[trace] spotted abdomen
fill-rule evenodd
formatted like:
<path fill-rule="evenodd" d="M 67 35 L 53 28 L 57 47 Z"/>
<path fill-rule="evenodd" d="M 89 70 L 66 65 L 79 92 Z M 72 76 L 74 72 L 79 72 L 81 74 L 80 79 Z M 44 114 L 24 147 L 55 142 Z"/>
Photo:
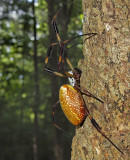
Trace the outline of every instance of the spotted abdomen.
<path fill-rule="evenodd" d="M 86 110 L 84 102 L 80 93 L 81 92 L 79 92 L 74 88 L 70 85 L 66 84 L 66 85 L 61 86 L 59 93 L 59 98 L 62 109 L 64 113 L 68 119 L 73 125 L 77 125 L 81 123 L 84 119 L 86 115 Z"/>

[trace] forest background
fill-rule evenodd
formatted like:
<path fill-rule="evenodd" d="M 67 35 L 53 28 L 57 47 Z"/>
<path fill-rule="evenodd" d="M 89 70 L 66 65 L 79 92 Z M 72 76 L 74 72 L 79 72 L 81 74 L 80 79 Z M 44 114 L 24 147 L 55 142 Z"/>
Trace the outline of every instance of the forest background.
<path fill-rule="evenodd" d="M 0 152 L 0 159 L 17 160 L 52 160 L 59 158 L 59 159 L 66 160 L 70 159 L 72 138 L 74 134 L 75 127 L 70 124 L 63 114 L 59 105 L 56 115 L 56 121 L 64 130 L 64 132 L 59 131 L 53 127 L 51 119 L 51 113 L 52 105 L 55 104 L 58 99 L 59 88 L 63 84 L 68 82 L 64 79 L 57 77 L 45 72 L 43 68 L 43 64 L 45 59 L 48 47 L 51 43 L 57 41 L 51 22 L 53 17 L 60 7 L 62 7 L 66 0 L 1 0 L 0 3 L 0 74 Z M 76 36 L 82 33 L 82 4 L 79 0 L 75 0 L 71 3 L 68 3 L 59 14 L 57 18 L 57 22 L 59 29 L 60 35 L 64 41 L 65 40 Z M 69 49 L 72 46 L 83 41 L 80 37 L 76 42 L 73 42 L 68 45 L 68 55 L 75 68 L 79 60 L 82 59 L 82 45 L 77 45 Z M 48 65 L 52 68 L 56 69 L 57 65 L 58 48 L 55 47 L 51 58 Z"/>

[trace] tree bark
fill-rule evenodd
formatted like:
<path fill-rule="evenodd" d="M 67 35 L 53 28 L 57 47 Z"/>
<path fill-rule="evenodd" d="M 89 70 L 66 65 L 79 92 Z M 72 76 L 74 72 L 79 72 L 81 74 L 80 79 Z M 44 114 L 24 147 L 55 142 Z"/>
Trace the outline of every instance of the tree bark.
<path fill-rule="evenodd" d="M 128 9 L 128 1 L 117 1 L 109 0 L 105 1 L 97 0 L 83 0 L 83 7 L 84 21 L 83 32 L 85 33 L 96 32 L 98 35 L 86 41 L 85 42 L 83 48 L 84 59 L 79 61 L 79 66 L 82 71 L 81 84 L 85 88 L 96 96 L 104 101 L 103 105 L 95 100 L 91 98 L 83 97 L 89 110 L 102 129 L 106 134 L 124 153 L 124 156 L 102 136 L 97 131 L 92 125 L 88 117 L 86 119 L 82 127 L 76 129 L 76 134 L 73 139 L 72 146 L 71 160 L 97 160 L 95 159 L 102 160 L 106 159 L 109 160 L 113 159 L 115 160 L 119 160 L 129 159 L 128 156 L 128 133 L 129 129 L 128 126 L 129 122 L 128 121 L 129 117 L 128 112 L 128 64 L 129 38 L 129 34 L 128 17 L 129 10 Z"/>

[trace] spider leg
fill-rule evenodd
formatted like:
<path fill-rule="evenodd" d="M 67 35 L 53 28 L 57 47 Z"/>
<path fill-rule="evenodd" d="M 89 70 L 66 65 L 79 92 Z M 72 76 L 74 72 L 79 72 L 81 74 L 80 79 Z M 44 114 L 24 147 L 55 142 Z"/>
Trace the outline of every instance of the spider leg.
<path fill-rule="evenodd" d="M 107 137 L 103 131 L 101 131 L 101 128 L 98 124 L 88 112 L 89 119 L 90 117 L 91 122 L 93 125 L 101 135 L 107 139 L 117 150 L 123 154 L 124 154 L 111 140 Z"/>
<path fill-rule="evenodd" d="M 104 102 L 92 94 L 87 90 L 82 87 L 80 87 L 81 93 L 89 97 L 91 97 L 97 100 L 102 103 L 104 103 Z"/>
<path fill-rule="evenodd" d="M 59 102 L 58 100 L 54 106 L 53 104 L 52 111 L 52 122 L 55 127 L 62 131 L 64 130 L 58 126 L 55 122 L 55 110 L 57 106 L 59 103 Z"/>
<path fill-rule="evenodd" d="M 85 41 L 90 38 L 98 34 L 96 33 L 89 33 L 85 34 L 79 35 L 75 37 L 65 41 L 61 43 L 60 44 L 61 50 L 60 48 L 59 61 L 59 65 L 65 57 L 66 61 L 70 68 L 73 72 L 74 74 L 76 72 L 74 68 L 68 58 L 67 55 L 66 51 L 64 49 L 65 44 L 66 44 L 73 40 L 82 36 L 86 36 L 84 35 L 88 36 L 90 37 L 88 37 L 83 41 Z M 71 49 L 73 47 L 72 45 Z"/>
<path fill-rule="evenodd" d="M 58 72 L 46 67 L 46 68 L 43 69 L 48 72 L 57 76 L 63 77 L 66 78 L 70 77 L 75 78 L 75 76 L 71 74 L 70 73 L 65 71 L 62 73 Z"/>
<path fill-rule="evenodd" d="M 61 42 L 61 38 L 60 38 L 58 29 L 56 21 L 56 19 L 57 13 L 53 18 L 52 22 L 53 28 L 56 34 L 57 39 L 59 43 Z"/>
<path fill-rule="evenodd" d="M 57 16 L 61 11 L 64 7 L 66 4 L 67 6 L 67 2 L 68 3 L 72 0 L 67 0 L 69 1 L 66 1 L 63 5 L 57 12 L 53 18 L 52 23 L 53 28 L 57 38 L 59 46 L 60 46 L 59 59 L 59 63 L 58 64 L 60 69 L 60 63 L 62 62 L 63 64 L 64 60 L 64 45 L 65 43 L 61 41 L 60 35 L 59 34 L 58 27 L 56 22 L 56 18 Z"/>
<path fill-rule="evenodd" d="M 86 41 L 88 39 L 89 39 L 94 36 L 98 34 L 96 33 L 85 33 L 87 34 L 77 35 L 77 36 L 63 42 L 65 44 L 66 44 L 73 40 L 83 36 L 90 36 L 86 38 L 85 39 L 84 41 Z M 84 43 L 85 42 L 83 42 L 83 43 Z"/>
<path fill-rule="evenodd" d="M 75 73 L 76 72 L 69 59 L 66 57 L 66 61 L 73 73 Z"/>
<path fill-rule="evenodd" d="M 75 71 L 72 65 L 67 57 L 67 55 L 64 49 L 65 44 L 66 44 L 75 39 L 82 36 L 89 35 L 91 35 L 84 40 L 85 41 L 90 38 L 96 35 L 98 33 L 90 33 L 76 36 L 76 37 L 70 39 L 63 42 L 62 43 L 60 37 L 58 33 L 58 29 L 55 21 L 53 21 L 53 26 L 54 26 L 57 37 L 59 44 L 60 48 L 59 57 L 59 61 L 58 64 L 60 69 L 60 65 L 62 61 L 63 63 L 64 59 L 65 58 L 69 66 L 74 73 Z M 71 49 L 73 47 L 72 45 Z"/>
<path fill-rule="evenodd" d="M 47 69 L 47 64 L 49 59 L 51 55 L 53 46 L 58 45 L 60 44 L 58 43 L 52 43 L 48 48 L 45 60 L 44 65 L 44 70 L 51 73 L 55 73 L 54 72 L 52 69 L 48 68 Z M 62 53 L 63 52 L 64 52 L 62 45 L 60 48 L 60 51 L 59 56 L 60 54 L 59 58 L 59 62 L 61 61 Z M 57 64 L 59 65 L 59 63 Z M 60 67 L 59 68 L 60 70 Z"/>
<path fill-rule="evenodd" d="M 71 63 L 69 61 L 67 57 L 66 55 L 65 57 L 64 45 L 69 42 L 79 37 L 87 35 L 85 36 L 90 36 L 87 38 L 86 39 L 92 38 L 91 37 L 96 35 L 98 33 L 90 33 L 76 36 L 76 37 L 70 39 L 63 42 L 62 42 L 59 34 L 58 27 L 56 22 L 56 18 L 57 16 L 61 11 L 64 6 L 68 4 L 66 3 L 68 3 L 72 0 L 68 0 L 68 2 L 67 0 L 65 4 L 64 2 L 64 4 L 57 12 L 53 18 L 52 23 L 53 28 L 57 38 L 58 42 L 53 44 L 56 45 L 59 44 L 60 48 L 59 56 L 59 60 L 58 65 L 60 70 L 60 66 L 62 62 L 62 64 L 64 63 L 64 59 L 66 59 L 67 62 L 72 71 L 75 72 L 74 68 L 73 68 Z M 53 43 L 48 49 L 48 53 L 45 61 L 45 67 L 48 62 L 48 59 L 52 50 Z"/>
<path fill-rule="evenodd" d="M 52 52 L 53 45 L 54 46 L 59 44 L 57 43 L 52 43 L 48 48 L 46 56 L 44 66 L 44 70 L 46 68 L 48 61 L 49 58 Z"/>
<path fill-rule="evenodd" d="M 64 50 L 64 43 L 60 43 L 60 47 L 59 56 L 59 60 L 58 65 L 60 70 L 61 61 L 63 64 L 64 60 L 64 56 L 63 56 L 65 51 Z"/>
<path fill-rule="evenodd" d="M 59 60 L 58 65 L 60 70 L 60 65 L 63 60 L 63 56 L 62 56 L 64 52 L 64 43 L 62 43 L 59 33 L 56 21 L 56 15 L 55 15 L 52 22 L 53 27 L 56 34 L 56 35 L 58 42 L 58 43 L 60 47 L 59 56 Z"/>
<path fill-rule="evenodd" d="M 61 9 L 60 9 L 53 18 L 52 23 L 53 28 L 57 38 L 59 46 L 60 46 L 59 59 L 59 63 L 58 64 L 60 70 L 60 64 L 62 60 L 63 47 L 64 45 L 61 40 L 58 29 L 56 21 L 56 18 L 59 13 Z"/>
<path fill-rule="evenodd" d="M 46 71 L 57 76 L 63 77 L 67 78 L 69 76 L 65 76 L 67 75 L 51 70 L 53 69 L 48 68 L 44 68 L 45 70 Z"/>
<path fill-rule="evenodd" d="M 61 42 L 61 39 L 59 33 L 56 21 L 57 14 L 58 15 L 64 7 L 65 6 L 71 1 L 73 2 L 73 0 L 69 0 L 67 1 L 63 4 L 63 5 L 56 13 L 53 18 L 52 23 L 54 31 L 56 34 L 57 39 L 60 45 Z"/>

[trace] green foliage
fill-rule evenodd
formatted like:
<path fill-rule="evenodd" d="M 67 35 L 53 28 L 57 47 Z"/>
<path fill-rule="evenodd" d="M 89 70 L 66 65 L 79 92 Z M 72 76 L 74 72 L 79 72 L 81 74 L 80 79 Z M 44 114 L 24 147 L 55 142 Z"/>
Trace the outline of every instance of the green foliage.
<path fill-rule="evenodd" d="M 34 111 L 33 113 L 34 97 L 34 77 L 33 44 L 34 37 L 33 36 L 33 23 L 32 6 L 32 2 L 23 0 L 19 1 L 14 1 L 4 0 L 0 2 L 0 8 L 3 8 L 0 12 L 0 80 L 0 129 L 1 127 L 0 136 L 0 151 L 1 149 L 0 159 L 3 160 L 7 159 L 10 160 L 26 160 L 33 159 L 33 152 L 32 145 L 33 131 Z M 38 57 L 38 70 L 40 97 L 38 114 L 39 128 L 39 154 L 40 159 L 47 159 L 45 160 L 53 159 L 53 128 L 50 117 L 51 111 L 51 97 L 50 74 L 43 72 L 43 64 L 49 44 L 48 33 L 49 35 L 48 25 L 48 14 L 47 5 L 46 1 L 40 0 L 35 3 L 37 27 Z M 82 29 L 82 20 L 81 7 L 78 11 L 78 15 L 76 9 L 77 4 L 82 2 L 76 2 L 74 5 L 72 16 L 68 25 L 68 30 L 66 34 L 70 38 L 77 35 L 77 33 L 80 33 Z M 82 54 L 81 47 L 78 46 L 68 50 L 69 56 L 74 65 L 77 66 L 77 63 L 80 58 Z M 55 6 L 56 10 L 59 6 Z M 81 38 L 76 40 L 78 42 Z M 64 36 L 64 39 L 68 38 Z M 62 26 L 63 30 L 65 28 Z M 73 52 L 75 54 L 73 57 Z M 78 54 L 75 53 L 78 51 Z M 72 133 L 68 133 L 68 135 Z"/>

